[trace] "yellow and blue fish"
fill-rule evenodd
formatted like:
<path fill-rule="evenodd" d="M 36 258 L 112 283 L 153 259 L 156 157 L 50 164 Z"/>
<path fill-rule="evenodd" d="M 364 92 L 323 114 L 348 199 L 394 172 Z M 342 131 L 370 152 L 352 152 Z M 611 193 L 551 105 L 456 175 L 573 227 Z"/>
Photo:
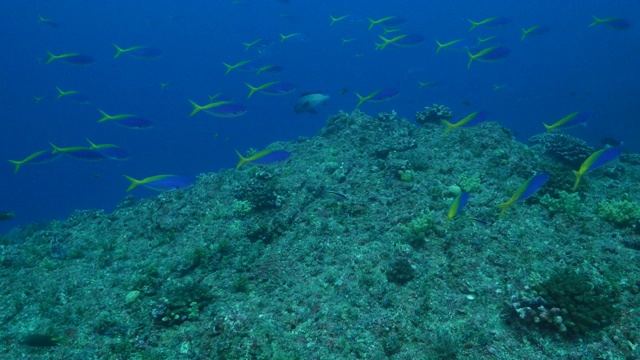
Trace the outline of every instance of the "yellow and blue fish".
<path fill-rule="evenodd" d="M 468 202 L 470 195 L 468 192 L 461 192 L 452 202 L 449 209 L 447 216 L 447 221 L 450 221 L 462 211 Z"/>
<path fill-rule="evenodd" d="M 446 126 L 445 133 L 457 128 L 462 127 L 471 127 L 477 125 L 486 119 L 488 115 L 487 112 L 477 111 L 468 115 L 456 123 L 452 123 L 446 120 L 442 120 L 441 123 Z"/>
<path fill-rule="evenodd" d="M 573 191 L 577 189 L 581 178 L 584 174 L 588 172 L 596 169 L 614 160 L 621 154 L 622 150 L 618 148 L 614 147 L 608 147 L 595 152 L 588 157 L 582 164 L 579 170 L 573 171 L 576 177 L 576 180 L 574 184 Z"/>
<path fill-rule="evenodd" d="M 543 123 L 544 126 L 548 132 L 559 130 L 564 130 L 572 128 L 579 126 L 586 126 L 586 119 L 588 116 L 588 114 L 581 112 L 574 112 L 570 114 L 550 125 Z"/>
<path fill-rule="evenodd" d="M 550 175 L 546 173 L 541 173 L 534 176 L 525 182 L 512 196 L 507 202 L 498 205 L 501 210 L 499 217 L 500 219 L 509 207 L 515 203 L 526 199 L 536 193 L 549 179 Z"/>

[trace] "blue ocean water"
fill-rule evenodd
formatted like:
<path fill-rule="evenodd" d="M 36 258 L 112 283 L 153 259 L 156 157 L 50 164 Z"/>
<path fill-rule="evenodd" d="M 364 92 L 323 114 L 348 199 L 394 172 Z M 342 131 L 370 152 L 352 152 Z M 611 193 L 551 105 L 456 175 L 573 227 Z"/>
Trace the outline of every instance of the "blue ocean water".
<path fill-rule="evenodd" d="M 132 154 L 129 160 L 82 161 L 66 155 L 48 164 L 24 165 L 16 175 L 9 161 L 0 167 L 0 212 L 13 211 L 16 218 L 0 223 L 0 233 L 22 224 L 64 218 L 77 209 L 112 209 L 127 195 L 125 174 L 139 179 L 163 173 L 195 178 L 198 174 L 236 166 L 235 150 L 260 149 L 275 141 L 292 141 L 301 136 L 313 136 L 324 124 L 327 117 L 341 110 L 351 112 L 358 102 L 355 92 L 364 95 L 388 88 L 399 89 L 399 96 L 382 103 L 365 102 L 359 109 L 370 114 L 394 111 L 411 120 L 416 112 L 435 102 L 451 107 L 457 119 L 477 110 L 488 111 L 491 119 L 512 130 L 521 141 L 544 130 L 542 122 L 552 123 L 575 111 L 589 112 L 588 126 L 569 131 L 598 147 L 605 136 L 623 140 L 626 150 L 639 152 L 640 76 L 640 4 L 636 1 L 548 1 L 515 2 L 493 1 L 429 1 L 407 0 L 394 2 L 273 0 L 167 1 L 10 1 L 0 2 L 2 70 L 0 105 L 0 159 L 20 160 L 37 151 L 51 149 L 49 142 L 62 147 L 87 145 L 85 138 L 99 144 L 115 144 Z M 468 56 L 465 51 L 442 51 L 436 55 L 435 39 L 442 41 L 499 36 L 510 51 L 506 58 L 488 63 L 474 61 L 467 70 Z M 188 98 L 205 105 L 211 95 L 219 93 L 248 108 L 246 115 L 234 118 L 213 117 L 202 112 L 192 117 Z M 319 114 L 295 114 L 293 108 L 300 93 L 320 90 L 331 97 L 327 104 L 318 108 Z M 126 129 L 112 122 L 97 123 L 101 117 L 98 108 L 110 114 L 134 114 L 154 122 L 153 128 L 142 130 Z M 278 96 L 255 94 L 248 100 L 246 83 L 257 85 L 272 81 L 289 82 L 297 87 L 294 93 Z M 226 76 L 223 62 L 232 64 L 246 60 L 285 67 L 282 73 L 231 72 Z M 374 44 L 380 42 L 379 35 L 391 38 L 399 34 L 420 34 L 426 41 L 411 47 L 388 47 L 377 52 Z M 159 58 L 143 59 L 124 54 L 115 59 L 114 43 L 122 47 L 147 46 L 163 50 Z M 58 59 L 46 65 L 47 50 L 56 54 L 77 53 L 96 59 L 88 65 L 70 64 Z M 603 24 L 591 27 L 592 16 L 625 18 L 632 25 L 627 29 L 613 29 Z M 407 19 L 387 35 L 381 25 L 368 30 L 369 18 L 380 19 L 389 16 Z M 470 32 L 468 19 L 479 21 L 496 15 L 511 20 L 501 27 L 479 27 Z M 56 99 L 56 86 L 88 97 L 88 103 L 78 103 L 69 98 Z M 549 26 L 550 32 L 520 40 L 522 27 Z M 139 198 L 155 195 L 151 190 L 136 188 L 131 192 Z M 330 26 L 330 16 L 351 16 Z M 279 34 L 302 34 L 281 42 Z M 247 51 L 243 43 L 262 41 Z M 419 82 L 435 82 L 421 89 Z"/>

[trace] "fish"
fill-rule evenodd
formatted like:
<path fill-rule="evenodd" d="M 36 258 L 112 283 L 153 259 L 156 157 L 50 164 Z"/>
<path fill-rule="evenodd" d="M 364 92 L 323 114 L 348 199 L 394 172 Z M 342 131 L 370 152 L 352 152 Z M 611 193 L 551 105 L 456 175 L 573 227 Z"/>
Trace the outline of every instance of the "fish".
<path fill-rule="evenodd" d="M 261 67 L 256 70 L 256 75 L 257 75 L 263 72 L 274 73 L 281 73 L 285 70 L 283 66 L 275 65 L 266 65 Z"/>
<path fill-rule="evenodd" d="M 291 94 L 296 90 L 296 87 L 292 84 L 284 82 L 277 82 L 279 83 L 269 86 L 262 90 L 260 90 L 260 93 L 267 95 L 277 96 Z"/>
<path fill-rule="evenodd" d="M 334 16 L 330 15 L 329 16 L 331 20 L 330 26 L 333 26 L 335 23 L 345 19 L 349 18 L 350 15 L 346 15 L 337 17 L 332 17 Z"/>
<path fill-rule="evenodd" d="M 524 200 L 533 195 L 550 179 L 550 175 L 546 173 L 541 173 L 534 176 L 525 182 L 512 196 L 507 202 L 497 205 L 501 210 L 499 217 L 500 218 L 504 215 L 507 209 L 516 202 Z"/>
<path fill-rule="evenodd" d="M 576 177 L 576 181 L 575 182 L 572 190 L 574 191 L 577 189 L 582 176 L 587 173 L 600 167 L 614 160 L 619 157 L 622 152 L 621 148 L 613 147 L 609 147 L 597 151 L 590 155 L 582 164 L 578 170 L 573 172 Z"/>
<path fill-rule="evenodd" d="M 355 93 L 359 100 L 358 104 L 355 106 L 358 107 L 363 103 L 370 100 L 372 98 L 380 92 L 379 90 L 373 92 L 368 95 L 364 96 L 362 96 L 358 93 L 357 92 Z"/>
<path fill-rule="evenodd" d="M 330 97 L 322 92 L 311 92 L 307 93 L 303 93 L 299 98 L 294 107 L 294 111 L 296 114 L 305 113 L 317 114 L 317 107 L 326 103 Z"/>
<path fill-rule="evenodd" d="M 472 62 L 475 60 L 486 62 L 488 62 L 500 60 L 506 57 L 510 54 L 510 48 L 495 46 L 484 49 L 480 51 L 473 55 L 468 49 L 467 52 L 470 57 L 467 68 L 468 70 L 470 67 Z"/>
<path fill-rule="evenodd" d="M 462 192 L 458 194 L 451 204 L 447 216 L 447 221 L 451 220 L 461 212 L 467 204 L 470 197 L 470 193 L 466 192 Z"/>
<path fill-rule="evenodd" d="M 155 59 L 160 57 L 163 55 L 163 51 L 161 49 L 152 47 L 144 46 L 132 46 L 124 49 L 120 47 L 114 43 L 113 45 L 116 49 L 116 54 L 114 55 L 114 59 L 118 58 L 120 55 L 125 54 L 138 58 L 151 59 Z"/>
<path fill-rule="evenodd" d="M 72 95 L 77 94 L 79 94 L 79 91 L 73 90 L 64 91 L 58 87 L 56 85 L 56 89 L 58 93 L 56 100 L 60 99 L 63 97 Z"/>
<path fill-rule="evenodd" d="M 564 130 L 576 127 L 577 126 L 586 126 L 586 119 L 588 116 L 588 114 L 581 112 L 574 112 L 570 114 L 550 125 L 543 123 L 544 126 L 548 132 L 559 130 Z"/>
<path fill-rule="evenodd" d="M 369 22 L 369 25 L 368 30 L 371 30 L 375 25 L 392 26 L 398 26 L 403 24 L 407 22 L 407 19 L 400 17 L 390 16 L 388 16 L 383 18 L 375 20 L 371 18 L 368 18 Z"/>
<path fill-rule="evenodd" d="M 127 152 L 116 145 L 112 144 L 100 144 L 98 145 L 92 142 L 88 139 L 86 139 L 90 145 L 89 149 L 97 152 L 104 156 L 105 158 L 115 160 L 126 160 L 131 156 Z"/>
<path fill-rule="evenodd" d="M 368 99 L 369 102 L 378 103 L 389 101 L 397 97 L 400 93 L 401 92 L 397 89 L 393 88 L 386 88 L 382 90 L 375 93 L 372 97 Z"/>
<path fill-rule="evenodd" d="M 479 26 L 490 27 L 499 27 L 507 24 L 511 22 L 511 20 L 507 18 L 503 17 L 496 16 L 494 17 L 487 18 L 485 19 L 477 22 L 470 19 L 466 19 L 471 23 L 471 28 L 467 31 L 471 31 L 473 30 Z"/>
<path fill-rule="evenodd" d="M 58 93 L 56 100 L 66 97 L 75 102 L 79 104 L 88 104 L 90 101 L 89 97 L 80 93 L 79 91 L 73 90 L 64 91 L 58 87 L 56 85 L 56 89 Z"/>
<path fill-rule="evenodd" d="M 11 219 L 16 216 L 15 215 L 14 212 L 0 212 L 0 221 L 6 221 Z"/>
<path fill-rule="evenodd" d="M 476 41 L 460 38 L 462 39 L 457 39 L 453 40 L 443 43 L 439 42 L 437 39 L 435 40 L 437 45 L 436 54 L 437 54 L 443 49 L 447 50 L 458 51 L 466 51 L 470 49 L 476 48 L 478 44 Z"/>
<path fill-rule="evenodd" d="M 224 101 L 212 102 L 208 104 L 204 105 L 199 105 L 192 100 L 188 99 L 192 106 L 193 106 L 193 110 L 189 115 L 189 117 L 195 116 L 194 115 L 201 111 L 206 110 L 212 109 L 220 106 L 230 104 L 230 102 L 228 101 Z"/>
<path fill-rule="evenodd" d="M 550 27 L 543 25 L 537 25 L 531 27 L 527 29 L 523 28 L 521 28 L 522 32 L 521 41 L 523 41 L 527 35 L 542 35 L 547 33 L 550 31 Z"/>
<path fill-rule="evenodd" d="M 133 51 L 128 52 L 127 54 L 135 58 L 140 59 L 147 59 L 152 60 L 157 59 L 163 56 L 163 50 L 159 48 L 153 47 L 144 46 L 140 48 Z"/>
<path fill-rule="evenodd" d="M 248 83 L 244 83 L 250 90 L 249 95 L 248 93 L 247 99 L 252 97 L 251 96 L 256 92 L 261 92 L 270 87 L 275 85 L 279 83 L 278 81 L 272 81 L 274 82 L 269 82 L 258 86 L 254 86 Z"/>
<path fill-rule="evenodd" d="M 406 34 L 401 34 L 389 39 L 386 38 L 379 34 L 379 38 L 384 42 L 380 43 L 376 43 L 375 45 L 375 49 L 378 50 L 382 50 L 386 48 L 387 46 L 405 38 L 409 35 Z"/>
<path fill-rule="evenodd" d="M 408 34 L 408 35 L 399 40 L 395 41 L 393 44 L 394 46 L 403 48 L 416 46 L 424 42 L 426 38 L 422 35 L 418 34 Z"/>
<path fill-rule="evenodd" d="M 229 118 L 233 118 L 242 116 L 246 114 L 248 110 L 245 106 L 239 104 L 230 103 L 224 104 L 219 106 L 204 110 L 208 114 L 216 117 Z"/>
<path fill-rule="evenodd" d="M 263 40 L 259 38 L 260 39 L 255 40 L 252 42 L 244 43 L 246 42 L 241 43 L 245 46 L 245 52 L 247 51 L 253 46 L 261 42 Z"/>
<path fill-rule="evenodd" d="M 79 65 L 86 65 L 90 64 L 95 60 L 91 56 L 79 54 L 80 53 L 68 53 L 56 55 L 51 52 L 47 50 L 49 57 L 45 63 L 48 64 L 56 60 L 60 60 L 64 61 L 68 63 Z"/>
<path fill-rule="evenodd" d="M 56 346 L 60 344 L 62 340 L 62 338 L 41 334 L 29 334 L 24 338 L 22 343 L 27 346 L 34 347 L 52 347 Z"/>
<path fill-rule="evenodd" d="M 457 39 L 453 40 L 443 43 L 440 42 L 436 39 L 435 41 L 437 45 L 436 54 L 437 54 L 443 49 L 449 48 L 451 46 L 459 42 L 463 41 L 463 39 Z"/>
<path fill-rule="evenodd" d="M 445 133 L 457 128 L 462 127 L 469 127 L 474 126 L 485 120 L 488 116 L 487 112 L 477 111 L 468 115 L 456 123 L 452 123 L 446 120 L 441 120 L 441 123 L 446 126 Z"/>
<path fill-rule="evenodd" d="M 304 42 L 308 41 L 308 39 L 304 34 L 300 33 L 293 33 L 285 35 L 285 34 L 280 33 L 280 42 L 283 43 L 287 40 L 291 39 L 292 40 L 298 42 Z"/>
<path fill-rule="evenodd" d="M 615 17 L 603 18 L 599 18 L 592 15 L 594 21 L 587 27 L 592 27 L 597 25 L 602 24 L 612 29 L 617 30 L 628 30 L 631 26 L 631 22 L 627 19 Z"/>
<path fill-rule="evenodd" d="M 346 194 L 336 191 L 330 190 L 325 191 L 329 194 L 333 195 L 337 197 L 342 200 L 348 200 L 349 198 Z"/>
<path fill-rule="evenodd" d="M 48 150 L 43 150 L 32 153 L 22 160 L 7 160 L 14 165 L 14 173 L 17 173 L 22 165 L 29 164 L 42 164 L 51 162 L 58 159 L 62 154 L 55 154 Z"/>
<path fill-rule="evenodd" d="M 225 75 L 229 74 L 230 72 L 243 66 L 252 62 L 252 60 L 245 60 L 234 64 L 228 64 L 223 62 L 222 64 L 226 67 Z"/>
<path fill-rule="evenodd" d="M 239 158 L 239 161 L 236 166 L 236 169 L 239 169 L 244 164 L 249 162 L 259 164 L 269 164 L 283 161 L 288 159 L 292 155 L 289 151 L 282 150 L 267 149 L 256 153 L 248 157 L 244 157 L 240 154 L 238 150 L 235 150 Z"/>
<path fill-rule="evenodd" d="M 171 191 L 183 188 L 193 184 L 193 180 L 183 177 L 175 175 L 158 175 L 149 177 L 139 180 L 126 175 L 123 175 L 126 179 L 130 181 L 130 185 L 126 191 L 130 191 L 138 186 L 143 186 L 152 190 L 163 192 L 167 191 Z"/>
<path fill-rule="evenodd" d="M 96 60 L 92 57 L 87 55 L 77 54 L 76 55 L 63 58 L 62 60 L 67 63 L 77 65 L 87 65 L 91 64 Z"/>
<path fill-rule="evenodd" d="M 97 110 L 104 116 L 102 118 L 98 120 L 99 123 L 107 121 L 122 120 L 124 119 L 136 117 L 136 115 L 128 114 L 126 114 L 110 115 L 100 109 Z"/>
<path fill-rule="evenodd" d="M 145 129 L 150 128 L 154 125 L 151 121 L 138 116 L 135 116 L 113 121 L 117 124 L 123 127 L 131 129 Z"/>
<path fill-rule="evenodd" d="M 56 146 L 52 143 L 49 144 L 53 147 L 52 154 L 56 154 L 60 153 L 69 155 L 76 158 L 87 161 L 96 161 L 105 159 L 105 157 L 100 153 L 91 149 L 92 148 L 78 146 L 61 148 Z"/>
<path fill-rule="evenodd" d="M 58 23 L 51 19 L 42 17 L 43 16 L 39 15 L 38 14 L 39 22 L 44 24 L 52 28 L 57 28 L 59 27 Z"/>

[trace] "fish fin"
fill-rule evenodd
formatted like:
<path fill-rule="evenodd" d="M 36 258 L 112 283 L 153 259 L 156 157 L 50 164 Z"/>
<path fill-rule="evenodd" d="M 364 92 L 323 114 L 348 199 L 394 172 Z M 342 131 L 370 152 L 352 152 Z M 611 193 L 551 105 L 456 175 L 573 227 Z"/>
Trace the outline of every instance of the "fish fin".
<path fill-rule="evenodd" d="M 509 207 L 512 204 L 508 202 L 505 203 L 499 204 L 496 206 L 498 207 L 502 210 L 501 211 L 499 215 L 499 219 L 500 218 L 504 215 L 506 211 Z"/>
<path fill-rule="evenodd" d="M 123 175 L 125 178 L 131 182 L 130 186 L 128 187 L 126 191 L 129 191 L 142 184 L 142 182 L 138 180 L 133 178 L 126 175 Z"/>
<path fill-rule="evenodd" d="M 239 158 L 240 159 L 236 166 L 236 169 L 239 169 L 242 165 L 248 161 L 248 159 L 242 156 L 237 149 L 235 151 Z"/>
<path fill-rule="evenodd" d="M 578 187 L 580 181 L 581 175 L 579 172 L 574 170 L 573 172 L 576 177 L 576 181 L 575 182 L 572 190 L 575 191 Z"/>
<path fill-rule="evenodd" d="M 444 133 L 446 134 L 447 133 L 456 127 L 455 126 L 455 125 L 451 123 L 446 120 L 441 120 L 441 123 L 446 126 Z"/>

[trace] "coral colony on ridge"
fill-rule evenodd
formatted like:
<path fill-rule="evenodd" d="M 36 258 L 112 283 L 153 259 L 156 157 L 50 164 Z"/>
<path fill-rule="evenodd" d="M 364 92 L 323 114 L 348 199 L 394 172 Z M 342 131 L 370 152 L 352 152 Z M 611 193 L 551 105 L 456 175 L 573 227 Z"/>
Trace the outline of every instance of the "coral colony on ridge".
<path fill-rule="evenodd" d="M 169 77 L 158 80 L 155 89 L 168 102 L 180 93 L 183 126 L 205 118 L 241 127 L 233 131 L 220 125 L 206 137 L 230 155 L 232 165 L 191 176 L 170 171 L 195 160 L 159 159 L 167 170 L 159 171 L 155 156 L 165 148 L 176 154 L 199 143 L 197 130 L 180 139 L 183 130 L 143 107 L 93 103 L 104 95 L 89 96 L 71 86 L 54 87 L 53 97 L 34 97 L 32 107 L 72 100 L 74 106 L 88 106 L 92 117 L 72 144 L 51 139 L 37 146 L 29 140 L 6 165 L 7 176 L 27 178 L 39 169 L 48 180 L 54 167 L 74 166 L 71 177 L 82 177 L 81 165 L 94 166 L 93 180 L 116 171 L 121 200 L 114 210 L 77 210 L 65 219 L 21 224 L 0 236 L 2 316 L 0 359 L 640 359 L 640 267 L 638 259 L 640 248 L 640 156 L 612 137 L 596 146 L 573 133 L 598 116 L 580 109 L 556 113 L 538 122 L 539 131 L 524 143 L 500 119 L 501 111 L 465 100 L 462 106 L 421 102 L 411 118 L 392 110 L 408 92 L 395 84 L 308 89 L 303 80 L 288 83 L 283 76 L 297 65 L 273 54 L 281 47 L 312 43 L 314 37 L 304 32 L 276 32 L 236 43 L 245 59 L 217 61 L 219 79 L 233 91 L 192 94 L 179 89 Z M 475 71 L 491 62 L 508 61 L 516 45 L 502 37 L 515 20 L 496 15 L 460 23 L 462 33 L 481 35 L 435 41 L 429 56 L 460 55 L 460 72 Z M 335 46 L 348 46 L 363 34 L 369 34 L 368 56 L 418 49 L 433 40 L 411 29 L 411 18 L 398 16 L 367 17 L 330 12 L 325 27 L 359 26 Z M 41 50 L 40 67 L 64 66 L 79 70 L 102 63 L 146 62 L 143 72 L 173 55 L 168 48 L 116 40 L 103 44 L 110 52 L 107 58 L 79 51 Z M 267 140 L 270 128 L 247 120 L 254 112 L 285 117 L 281 99 L 288 99 L 285 116 L 320 122 L 313 135 L 286 141 Z M 586 19 L 583 28 L 616 33 L 633 31 L 633 19 L 594 16 Z M 517 46 L 551 36 L 554 30 L 547 24 L 514 26 Z M 35 13 L 34 22 L 51 33 L 75 24 Z M 268 3 L 293 12 L 280 12 L 278 21 L 296 23 L 295 0 Z M 9 225 L 24 215 L 3 202 L 0 221 Z M 440 80 L 412 80 L 414 91 L 439 91 Z M 247 149 L 238 138 L 263 135 L 263 146 Z M 488 93 L 508 91 L 508 85 L 484 84 Z M 251 1 L 233 1 L 234 8 L 258 6 Z M 344 103 L 349 96 L 347 111 L 332 108 L 334 102 Z M 157 141 L 153 132 L 172 135 Z M 73 194 L 82 198 L 84 187 Z"/>

